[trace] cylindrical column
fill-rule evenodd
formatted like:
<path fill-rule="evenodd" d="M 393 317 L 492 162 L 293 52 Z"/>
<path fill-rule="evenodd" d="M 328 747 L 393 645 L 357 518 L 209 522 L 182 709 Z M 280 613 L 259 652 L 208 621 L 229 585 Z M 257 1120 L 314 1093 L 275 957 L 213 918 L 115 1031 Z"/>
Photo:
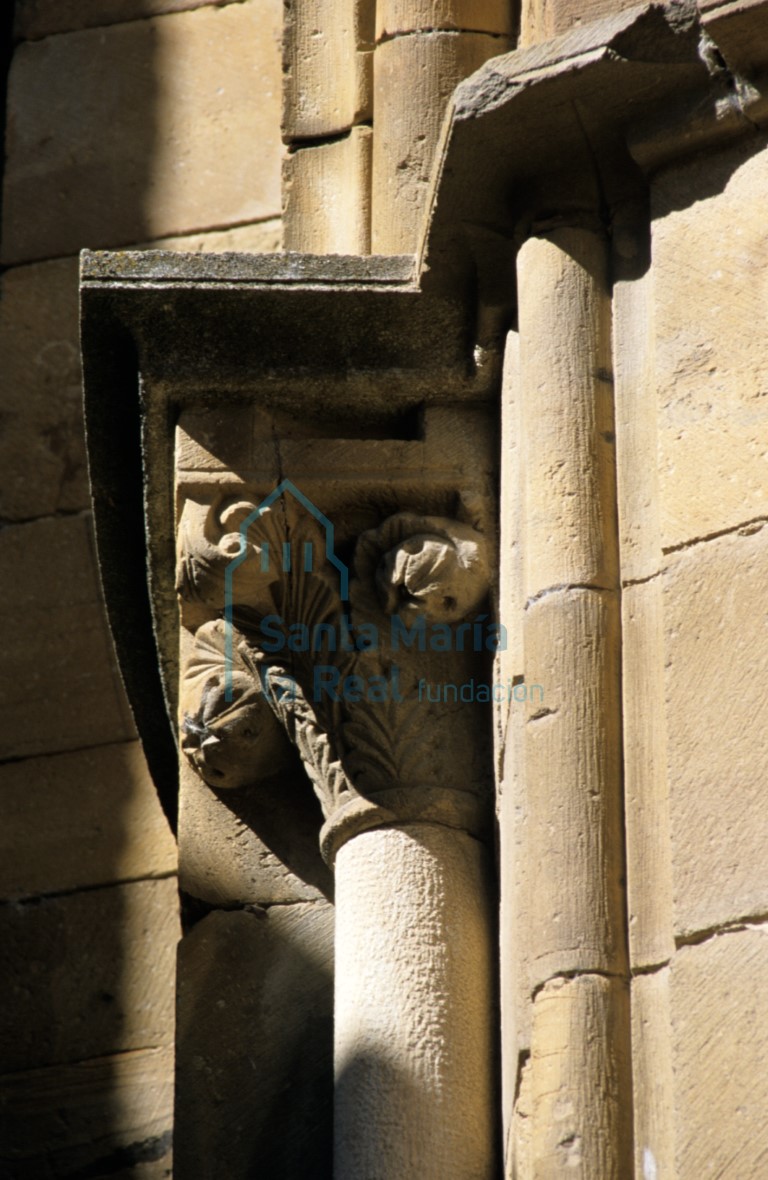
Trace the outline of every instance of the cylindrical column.
<path fill-rule="evenodd" d="M 618 1180 L 632 1173 L 631 1102 L 621 783 L 618 567 L 607 243 L 598 229 L 564 227 L 524 243 L 518 258 L 521 423 L 523 487 L 524 664 L 527 684 L 541 686 L 543 694 L 528 694 L 524 744 L 527 818 L 524 858 L 529 910 L 529 990 L 533 1003 L 532 1055 L 533 1133 L 530 1168 L 534 1180 L 572 1174 Z"/>
<path fill-rule="evenodd" d="M 283 164 L 283 249 L 311 253 L 369 253 L 370 243 L 371 142 L 374 0 L 284 0 L 282 138 L 289 148 Z"/>
<path fill-rule="evenodd" d="M 374 55 L 374 124 L 372 214 L 372 252 L 386 254 L 416 252 L 426 210 L 435 152 L 450 95 L 459 83 L 492 57 L 506 52 L 511 46 L 513 6 L 505 0 L 380 0 L 376 7 L 376 49 Z"/>
<path fill-rule="evenodd" d="M 531 1135 L 529 1165 L 536 1180 L 556 1180 L 560 1177 L 578 1176 L 586 1180 L 628 1180 L 632 1175 L 632 1106 L 625 1100 L 630 1073 L 630 1055 L 628 981 L 596 975 L 580 975 L 569 979 L 559 978 L 547 983 L 534 1001 L 531 1054 Z"/>
<path fill-rule="evenodd" d="M 410 823 L 364 831 L 348 840 L 336 855 L 335 1142 L 334 1180 L 491 1180 L 496 1174 L 494 943 L 489 909 L 490 883 L 489 854 L 484 844 L 464 832 L 435 823 Z"/>

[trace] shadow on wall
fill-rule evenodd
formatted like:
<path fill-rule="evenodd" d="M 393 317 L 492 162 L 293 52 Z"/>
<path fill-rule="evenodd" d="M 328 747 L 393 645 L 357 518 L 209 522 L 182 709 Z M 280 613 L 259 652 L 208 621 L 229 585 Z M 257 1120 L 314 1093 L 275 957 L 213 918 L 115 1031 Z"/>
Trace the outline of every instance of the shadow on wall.
<path fill-rule="evenodd" d="M 162 94 L 158 56 L 163 18 L 141 19 L 160 7 L 151 0 L 132 0 L 118 5 L 92 2 L 83 5 L 46 3 L 42 0 L 19 0 L 15 31 L 23 38 L 15 49 L 9 78 L 7 152 L 4 201 L 3 262 L 7 265 L 74 255 L 82 248 L 114 247 L 143 241 L 152 236 L 150 195 L 157 187 L 154 161 L 160 143 L 158 109 Z"/>
<path fill-rule="evenodd" d="M 201 919 L 182 941 L 179 956 L 178 1031 L 178 1068 L 184 1074 L 185 1100 L 177 1111 L 175 1161 L 179 1175 L 208 1180 L 267 1177 L 277 1180 L 330 1180 L 333 1091 L 333 907 L 322 901 L 214 911 Z"/>
<path fill-rule="evenodd" d="M 178 928 L 174 845 L 148 778 L 113 659 L 99 589 L 91 531 L 80 405 L 76 254 L 82 247 L 119 246 L 151 237 L 159 101 L 158 22 L 141 19 L 163 6 L 149 0 L 99 1 L 17 0 L 15 44 L 8 81 L 2 256 L 3 418 L 0 571 L 4 587 L 3 733 L 0 737 L 0 936 L 10 970 L 0 1022 L 0 1175 L 20 1180 L 127 1175 L 136 1164 L 155 1180 L 170 1174 L 174 957 Z"/>
<path fill-rule="evenodd" d="M 280 216 L 279 61 L 280 5 L 274 0 L 211 4 L 201 0 L 64 0 L 19 0 L 17 30 L 31 39 L 17 46 L 11 70 L 5 199 L 3 262 L 10 264 L 74 255 L 82 248 L 117 248 L 219 227 L 242 226 Z"/>

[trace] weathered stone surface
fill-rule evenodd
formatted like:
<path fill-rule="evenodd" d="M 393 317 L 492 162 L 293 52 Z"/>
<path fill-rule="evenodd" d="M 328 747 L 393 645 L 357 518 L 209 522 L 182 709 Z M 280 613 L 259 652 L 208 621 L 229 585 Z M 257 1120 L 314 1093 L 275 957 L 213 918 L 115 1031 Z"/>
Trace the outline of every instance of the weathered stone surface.
<path fill-rule="evenodd" d="M 515 1109 L 521 1053 L 530 1047 L 530 939 L 528 932 L 530 895 L 526 887 L 525 835 L 528 821 L 524 760 L 525 742 L 525 703 L 514 700 L 494 704 L 494 727 L 498 790 L 497 809 L 499 827 L 501 1035 L 502 1039 L 502 1102 L 506 1176 L 514 1164 L 522 1169 L 520 1145 L 530 1127 L 529 1110 Z M 513 677 L 521 678 L 524 666 L 523 640 L 524 596 L 522 561 L 523 512 L 520 415 L 522 406 L 519 376 L 519 336 L 511 331 L 506 340 L 502 389 L 501 442 L 500 543 L 498 601 L 499 618 L 507 629 L 507 647 L 496 654 L 493 681 L 504 684 Z"/>
<path fill-rule="evenodd" d="M 299 770 L 283 779 L 279 792 L 275 792 L 275 782 L 237 792 L 214 793 L 183 760 L 182 768 L 179 837 L 179 863 L 180 885 L 185 893 L 214 905 L 267 904 L 315 900 L 332 894 L 332 878 L 321 858 L 318 845 L 322 816 L 309 784 Z"/>
<path fill-rule="evenodd" d="M 529 46 L 545 41 L 565 33 L 569 30 L 614 14 L 618 10 L 635 6 L 635 0 L 522 0 L 520 23 L 520 46 Z"/>
<path fill-rule="evenodd" d="M 222 412 L 217 406 L 185 411 L 180 415 L 176 430 L 175 451 L 177 472 L 222 472 L 222 479 L 226 472 L 244 472 L 252 469 L 254 465 L 253 455 L 255 410 L 252 405 L 246 403 L 227 407 L 227 431 L 222 430 Z"/>
<path fill-rule="evenodd" d="M 744 917 L 768 913 L 768 884 L 765 871 L 765 850 L 768 839 L 768 809 L 765 804 L 765 781 L 768 764 L 768 698 L 764 689 L 768 672 L 768 635 L 765 587 L 768 582 L 768 527 L 754 527 L 696 546 L 671 560 L 664 578 L 664 622 L 666 638 L 667 774 L 670 792 L 675 934 L 684 935 Z"/>
<path fill-rule="evenodd" d="M 86 508 L 89 502 L 82 417 L 78 324 L 77 260 L 64 259 L 7 271 L 2 278 L 2 298 L 0 302 L 0 354 L 3 358 L 0 385 L 3 430 L 0 434 L 0 465 L 4 473 L 0 493 L 0 514 L 6 521 L 27 519 L 43 515 Z"/>
<path fill-rule="evenodd" d="M 165 1180 L 172 1175 L 171 1146 L 173 1119 L 173 1049 L 165 1047 L 138 1050 L 0 1077 L 0 1120 L 3 1124 L 3 1140 L 0 1149 L 0 1168 L 4 1175 L 34 1180 L 55 1176 L 109 1176 L 111 1180 Z"/>
<path fill-rule="evenodd" d="M 489 58 L 506 51 L 509 42 L 504 38 L 477 33 L 447 32 L 427 32 L 404 37 L 398 37 L 377 46 L 374 60 L 374 104 L 376 119 L 373 151 L 372 250 L 374 254 L 415 253 L 425 211 L 436 147 L 448 100 L 457 85 Z"/>
<path fill-rule="evenodd" d="M 610 301 L 608 294 L 606 244 L 599 234 L 577 226 L 557 229 L 543 237 L 526 240 L 518 255 L 520 344 L 521 426 L 526 513 L 523 555 L 526 600 L 551 587 L 570 585 L 614 587 L 617 579 L 617 551 L 615 531 L 615 459 L 611 364 Z"/>
<path fill-rule="evenodd" d="M 198 1178 L 204 1160 L 206 1180 L 223 1180 L 255 1174 L 281 1180 L 326 1180 L 331 1174 L 331 1136 L 333 1080 L 333 909 L 325 903 L 273 906 L 265 912 L 215 912 L 199 922 L 180 946 L 177 1027 L 176 1175 Z"/>
<path fill-rule="evenodd" d="M 631 1103 L 625 1100 L 631 1084 L 629 1009 L 628 984 L 622 980 L 583 974 L 573 979 L 553 979 L 539 992 L 534 1003 L 531 1057 L 532 1177 L 553 1177 L 572 1174 L 614 1180 L 631 1176 L 632 1165 Z"/>
<path fill-rule="evenodd" d="M 439 1180 L 447 1176 L 488 1177 L 497 1173 L 496 1151 L 493 1005 L 494 953 L 490 911 L 490 859 L 484 846 L 466 834 L 437 824 L 409 824 L 365 832 L 344 843 L 337 856 L 335 1047 L 336 1091 L 334 1129 L 335 1175 L 393 1180 L 408 1176 Z"/>
<path fill-rule="evenodd" d="M 425 30 L 459 30 L 511 35 L 514 31 L 512 7 L 504 0 L 415 0 L 380 0 L 376 7 L 376 39 Z"/>
<path fill-rule="evenodd" d="M 316 0 L 310 6 L 300 0 L 286 0 L 284 11 L 283 44 L 283 100 L 282 131 L 285 142 L 337 134 L 371 118 L 372 111 L 371 74 L 373 60 L 373 0 Z"/>
<path fill-rule="evenodd" d="M 653 245 L 659 435 L 659 467 L 662 544 L 666 549 L 768 515 L 768 487 L 765 438 L 766 406 L 765 356 L 768 345 L 768 324 L 763 313 L 767 291 L 768 243 L 765 233 L 765 192 L 768 181 L 768 150 L 756 151 L 766 140 L 754 135 L 718 155 L 699 156 L 656 177 L 653 187 Z"/>
<path fill-rule="evenodd" d="M 166 237 L 139 244 L 131 249 L 166 250 L 174 250 L 189 253 L 210 253 L 239 252 L 259 254 L 276 252 L 281 249 L 282 224 L 280 218 L 270 218 L 263 221 L 222 230 L 214 230 L 203 233 Z"/>
<path fill-rule="evenodd" d="M 536 859 L 532 863 L 527 839 L 531 816 L 525 766 L 525 704 L 513 702 L 510 707 L 505 740 L 503 774 L 497 807 L 499 826 L 500 917 L 502 1058 L 505 1120 L 509 1120 L 516 1091 L 520 1054 L 530 1049 L 531 994 L 531 956 L 534 949 L 530 929 L 533 894 L 531 877 L 540 867 Z"/>
<path fill-rule="evenodd" d="M 516 1073 L 519 1069 L 519 1088 L 509 1128 L 505 1124 L 504 1137 L 505 1152 L 504 1165 L 504 1180 L 515 1180 L 533 1175 L 532 1146 L 532 1072 L 530 1055 L 519 1058 L 516 1064 Z"/>
<path fill-rule="evenodd" d="M 0 1028 L 0 1053 L 6 1070 L 11 1071 L 105 1056 L 119 1051 L 167 1045 L 172 1040 L 174 964 L 179 927 L 176 881 L 172 878 L 84 891 L 67 896 L 0 906 L 0 925 L 8 978 Z"/>
<path fill-rule="evenodd" d="M 38 39 L 52 34 L 103 26 L 201 7 L 213 4 L 221 6 L 238 0 L 17 0 L 15 17 L 14 32 L 18 39 Z"/>
<path fill-rule="evenodd" d="M 768 1097 L 768 1081 L 765 1065 L 768 1055 L 768 935 L 764 926 L 712 938 L 702 945 L 681 948 L 671 964 L 670 983 L 675 1124 L 675 1176 L 682 1180 L 699 1180 L 704 1176 L 756 1178 L 763 1176 L 768 1158 L 768 1127 L 764 1116 Z"/>
<path fill-rule="evenodd" d="M 0 691 L 5 724 L 0 757 L 21 757 L 68 750 L 133 739 L 135 732 L 114 661 L 95 568 L 90 519 L 83 515 L 13 526 L 0 531 L 0 577 L 5 588 L 1 616 L 5 642 L 5 677 Z"/>
<path fill-rule="evenodd" d="M 14 56 L 9 87 L 9 132 L 4 204 L 3 261 L 16 262 L 73 253 L 81 247 L 115 245 L 279 215 L 280 204 L 279 99 L 280 71 L 280 6 L 277 0 L 250 1 L 73 33 L 21 45 Z"/>
<path fill-rule="evenodd" d="M 348 135 L 325 144 L 301 148 L 285 156 L 283 175 L 284 250 L 320 254 L 366 254 L 370 252 L 371 159 L 373 135 L 371 127 L 352 127 Z"/>
<path fill-rule="evenodd" d="M 768 11 L 762 0 L 698 0 L 703 25 L 715 42 L 730 70 L 748 78 L 759 73 L 768 62 Z M 748 104 L 751 96 L 743 93 L 742 100 Z"/>
<path fill-rule="evenodd" d="M 121 745 L 106 745 L 51 757 L 29 759 L 0 766 L 0 805 L 4 817 L 0 832 L 0 897 L 12 899 L 176 872 L 176 846 L 160 806 L 138 742 Z"/>
<path fill-rule="evenodd" d="M 626 969 L 623 881 L 624 874 L 621 819 L 619 710 L 605 705 L 619 700 L 618 604 L 611 594 L 579 589 L 552 592 L 527 608 L 525 622 L 526 685 L 542 685 L 542 694 L 529 692 L 526 708 L 525 768 L 528 815 L 526 838 L 526 886 L 530 897 L 531 983 L 532 989 L 552 975 L 591 970 L 619 973 Z"/>
<path fill-rule="evenodd" d="M 613 341 L 618 515 L 622 582 L 649 578 L 660 570 L 661 558 L 658 459 L 658 416 L 654 369 L 653 270 L 649 267 L 641 277 L 621 278 L 613 286 Z"/>
<path fill-rule="evenodd" d="M 502 682 L 523 672 L 523 613 L 526 601 L 523 574 L 524 482 L 522 420 L 523 399 L 520 378 L 519 333 L 509 332 L 506 340 L 502 381 L 501 432 L 501 464 L 499 570 L 498 588 L 499 618 L 506 628 L 507 642 L 496 654 L 495 679 Z M 495 724 L 496 759 L 500 772 L 505 731 L 511 703 L 504 701 L 494 704 Z"/>
<path fill-rule="evenodd" d="M 669 796 L 679 788 L 676 777 L 667 782 L 663 628 L 660 578 L 624 589 L 622 597 L 622 670 L 625 814 L 627 857 L 628 928 L 631 961 L 633 968 L 665 962 L 674 951 Z"/>
<path fill-rule="evenodd" d="M 669 1001 L 669 968 L 664 968 L 655 973 L 634 976 L 631 986 L 632 1054 L 634 1125 L 635 1176 L 644 1180 L 675 1176 L 674 1162 L 674 1088 Z M 654 888 L 650 876 L 647 887 Z"/>

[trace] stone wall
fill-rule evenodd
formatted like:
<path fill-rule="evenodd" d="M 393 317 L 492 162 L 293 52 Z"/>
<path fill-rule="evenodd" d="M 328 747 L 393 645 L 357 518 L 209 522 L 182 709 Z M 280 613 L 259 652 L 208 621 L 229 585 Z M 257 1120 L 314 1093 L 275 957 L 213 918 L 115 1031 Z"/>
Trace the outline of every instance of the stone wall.
<path fill-rule="evenodd" d="M 280 244 L 281 91 L 286 245 L 292 249 L 365 253 L 414 249 L 444 102 L 452 83 L 513 43 L 536 44 L 626 5 L 611 3 L 441 4 L 436 26 L 421 5 L 319 4 L 317 27 L 301 23 L 307 8 L 287 4 L 285 39 L 278 0 L 211 5 L 202 0 L 17 0 L 16 48 L 10 78 L 3 242 L 2 356 L 13 358 L 4 366 L 0 553 L 7 661 L 0 774 L 0 917 L 15 976 L 0 1026 L 3 1101 L 9 1120 L 2 1161 L 11 1176 L 130 1175 L 151 1180 L 170 1173 L 173 965 L 178 929 L 174 846 L 147 776 L 111 654 L 96 575 L 80 423 L 75 254 L 81 246 L 266 251 Z M 650 266 L 614 272 L 612 299 L 621 590 L 622 722 L 636 1177 L 761 1179 L 766 1167 L 768 896 L 765 873 L 766 651 L 764 590 L 767 550 L 765 329 L 767 149 L 753 125 L 728 146 L 706 145 L 656 172 L 651 188 Z M 190 987 L 180 997 L 179 1019 L 193 1026 L 220 995 L 204 976 L 209 956 L 235 967 L 226 1001 L 255 1012 L 264 982 L 236 965 L 275 954 L 268 926 L 243 914 L 216 912 L 186 940 Z M 516 1053 L 509 1055 L 518 1177 L 538 1176 L 530 1130 L 537 1094 L 527 1092 L 532 997 L 520 987 Z M 556 1043 L 566 1023 L 557 1006 L 572 994 L 573 1027 L 583 1032 L 582 982 L 566 987 L 543 977 L 536 982 L 542 1024 Z M 750 57 L 750 42 L 727 31 L 751 5 L 701 5 L 722 44 Z M 212 1073 L 229 1025 L 219 1014 L 205 1026 L 203 1064 Z M 510 951 L 527 972 L 523 913 L 517 914 Z M 243 1058 L 228 1045 L 230 1085 L 246 1089 Z M 296 913 L 280 913 L 274 945 L 290 945 Z M 194 1175 L 197 1128 L 190 1126 L 184 1138 Z M 425 91 L 417 100 L 408 88 L 414 69 Z M 509 520 L 520 510 L 511 493 L 502 506 Z M 578 1165 L 578 1143 L 568 1143 L 567 1165 Z M 609 990 L 602 976 L 593 976 L 596 995 Z"/>
<path fill-rule="evenodd" d="M 4 636 L 0 754 L 0 936 L 11 971 L 0 1021 L 0 1174 L 13 1177 L 130 1176 L 148 1180 L 170 1175 L 173 1087 L 174 973 L 179 928 L 175 844 L 146 768 L 114 660 L 101 598 L 91 526 L 82 421 L 78 331 L 77 254 L 82 247 L 160 246 L 190 251 L 275 250 L 280 240 L 280 162 L 279 131 L 281 6 L 278 0 L 212 5 L 196 0 L 18 0 L 8 91 L 7 160 L 4 178 L 0 326 L 2 433 L 0 440 L 0 571 Z"/>
<path fill-rule="evenodd" d="M 637 1170 L 689 1180 L 704 1174 L 757 1178 L 765 1168 L 766 1029 L 768 980 L 765 784 L 768 656 L 764 588 L 768 562 L 768 517 L 765 318 L 756 311 L 766 298 L 768 255 L 764 213 L 768 176 L 766 138 L 752 133 L 735 145 L 670 166 L 657 174 L 652 191 L 652 266 L 640 282 L 617 285 L 617 398 L 623 576 L 625 738 L 630 946 L 632 958 Z"/>

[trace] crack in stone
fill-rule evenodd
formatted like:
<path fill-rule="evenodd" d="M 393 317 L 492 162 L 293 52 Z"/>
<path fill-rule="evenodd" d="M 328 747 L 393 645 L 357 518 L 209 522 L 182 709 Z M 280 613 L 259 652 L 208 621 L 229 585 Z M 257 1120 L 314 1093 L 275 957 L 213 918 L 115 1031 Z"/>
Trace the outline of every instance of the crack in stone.
<path fill-rule="evenodd" d="M 578 590 L 595 591 L 593 592 L 608 594 L 616 594 L 620 591 L 618 586 L 612 587 L 601 586 L 588 583 L 564 583 L 551 586 L 538 592 L 527 600 L 524 607 L 524 611 L 547 596 L 565 591 Z"/>
<path fill-rule="evenodd" d="M 87 884 L 64 889 L 36 893 L 13 898 L 0 898 L 0 907 L 11 907 L 20 908 L 26 906 L 35 906 L 43 902 L 65 898 L 83 893 L 109 889 L 126 885 L 177 878 L 178 873 L 175 869 L 169 871 L 135 877 L 123 877 L 92 884 Z"/>
<path fill-rule="evenodd" d="M 756 532 L 768 522 L 768 516 L 759 516 L 749 520 L 681 542 L 674 545 L 662 548 L 662 553 L 665 555 L 681 551 L 700 544 L 747 529 L 758 526 L 751 531 Z"/>
<path fill-rule="evenodd" d="M 734 919 L 690 934 L 675 936 L 676 949 L 681 949 L 688 946 L 697 946 L 708 942 L 715 938 L 729 934 L 743 932 L 749 929 L 765 929 L 768 934 L 768 912 L 755 915 L 750 915 Z"/>
<path fill-rule="evenodd" d="M 533 1002 L 547 985 L 555 981 L 560 980 L 567 982 L 583 977 L 597 977 L 629 983 L 629 976 L 623 973 L 594 968 L 588 969 L 584 968 L 571 971 L 563 971 L 557 972 L 536 986 L 530 995 Z"/>

